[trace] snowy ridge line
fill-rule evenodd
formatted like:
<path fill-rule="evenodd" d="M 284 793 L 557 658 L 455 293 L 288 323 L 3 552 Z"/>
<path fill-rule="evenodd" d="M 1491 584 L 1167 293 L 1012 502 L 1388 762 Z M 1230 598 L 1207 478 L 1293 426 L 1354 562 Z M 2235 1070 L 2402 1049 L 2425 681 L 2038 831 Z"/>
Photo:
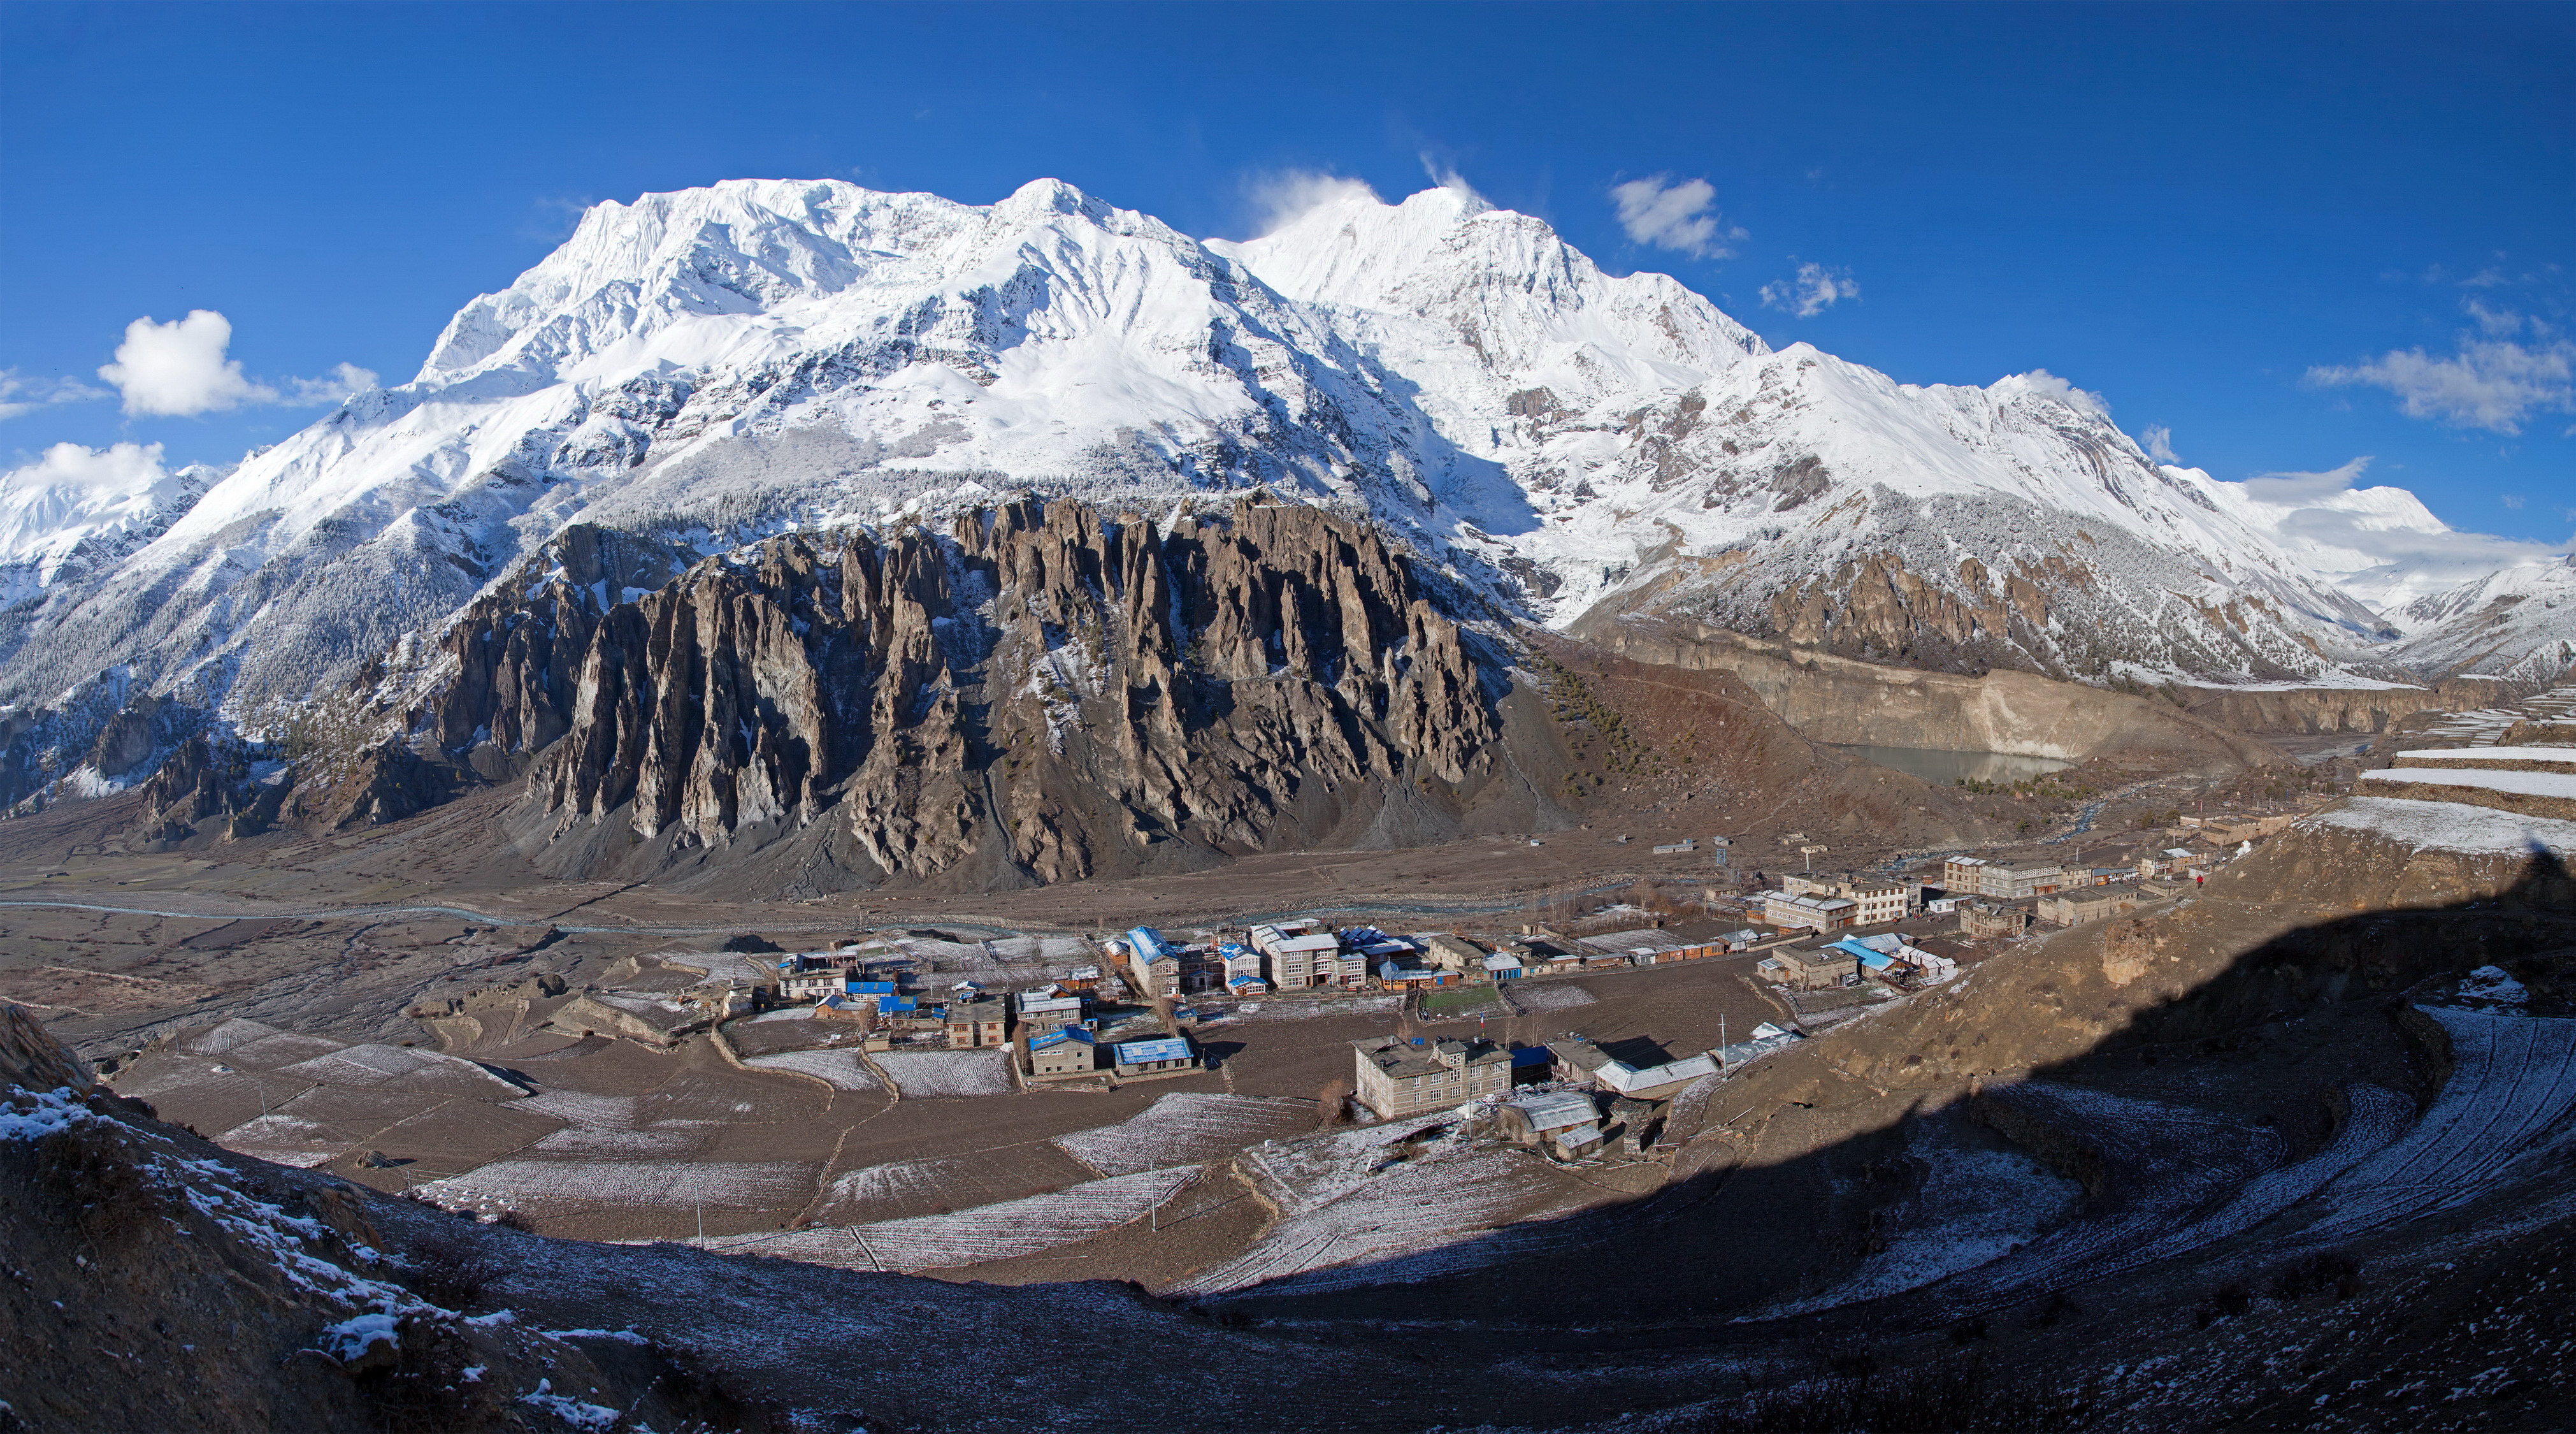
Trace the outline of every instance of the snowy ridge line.
<path fill-rule="evenodd" d="M 2301 537 L 2295 515 L 2197 470 L 2155 464 L 2094 396 L 2038 370 L 1978 386 L 1904 384 L 1801 343 L 1778 350 L 1665 274 L 1608 275 L 1541 221 L 1441 187 L 1389 204 L 1353 185 L 1255 241 L 1201 241 L 1050 179 L 986 206 L 821 180 L 739 180 L 592 207 L 571 238 L 504 288 L 462 306 L 409 382 L 361 393 L 151 521 L 52 507 L 0 521 L 13 553 L 104 522 L 136 540 L 47 585 L 0 665 L 0 701 L 50 704 L 110 671 L 228 721 L 313 697 L 375 656 L 436 633 L 479 594 L 500 592 L 569 523 L 659 536 L 706 558 L 782 533 L 920 522 L 1033 492 L 1131 505 L 1253 495 L 1365 514 L 1486 602 L 1556 627 L 1596 610 L 1691 605 L 1751 632 L 1796 623 L 1774 597 L 1827 590 L 1846 562 L 1899 570 L 1983 621 L 1942 639 L 2084 678 L 2360 679 L 2384 622 L 2340 586 L 2352 565 Z M 2333 500 L 2383 526 L 2442 529 L 2399 489 L 2372 489 Z M 2545 637 L 2476 646 L 2499 663 Z M 120 514 L 153 503 L 131 492 L 101 497 Z"/>

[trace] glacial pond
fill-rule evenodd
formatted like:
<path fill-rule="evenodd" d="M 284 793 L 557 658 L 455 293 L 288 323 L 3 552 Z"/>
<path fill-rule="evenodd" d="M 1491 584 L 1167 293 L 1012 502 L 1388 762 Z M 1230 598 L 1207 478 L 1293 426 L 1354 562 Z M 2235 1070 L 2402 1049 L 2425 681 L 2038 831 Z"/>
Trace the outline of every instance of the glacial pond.
<path fill-rule="evenodd" d="M 1835 744 L 1836 749 L 1876 764 L 1903 771 L 1936 785 L 1952 785 L 1962 778 L 1984 782 L 2007 783 L 2030 779 L 2075 765 L 2068 761 L 2043 757 L 1991 752 Z"/>

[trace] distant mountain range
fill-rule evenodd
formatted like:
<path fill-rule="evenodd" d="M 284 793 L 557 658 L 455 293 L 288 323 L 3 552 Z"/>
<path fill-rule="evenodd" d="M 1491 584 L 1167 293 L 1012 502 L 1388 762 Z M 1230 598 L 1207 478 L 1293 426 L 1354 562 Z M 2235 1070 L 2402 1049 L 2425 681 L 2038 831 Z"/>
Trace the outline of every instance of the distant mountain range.
<path fill-rule="evenodd" d="M 985 207 L 828 181 L 739 181 L 593 208 L 567 243 L 507 288 L 466 304 L 410 383 L 365 393 L 230 471 L 190 470 L 147 490 L 0 493 L 0 698 L 23 712 L 97 709 L 113 687 L 259 726 L 402 644 L 423 645 L 576 522 L 710 557 L 786 531 L 886 530 L 1031 493 L 1156 514 L 1254 492 L 1343 511 L 1455 579 L 1479 618 L 1580 632 L 1633 615 L 1671 614 L 1866 658 L 1957 670 L 2010 666 L 2096 683 L 2401 680 L 2464 671 L 2553 672 L 2576 654 L 2566 567 L 2518 569 L 2440 592 L 2320 540 L 2238 486 L 2152 461 L 2091 396 L 2037 370 L 1983 387 L 1908 386 L 1800 343 L 1778 351 L 1666 275 L 1608 276 L 1541 222 L 1442 187 L 1388 205 L 1351 185 L 1252 242 L 1201 241 L 1048 180 Z M 2342 494 L 2366 524 L 2441 527 L 2399 489 Z"/>

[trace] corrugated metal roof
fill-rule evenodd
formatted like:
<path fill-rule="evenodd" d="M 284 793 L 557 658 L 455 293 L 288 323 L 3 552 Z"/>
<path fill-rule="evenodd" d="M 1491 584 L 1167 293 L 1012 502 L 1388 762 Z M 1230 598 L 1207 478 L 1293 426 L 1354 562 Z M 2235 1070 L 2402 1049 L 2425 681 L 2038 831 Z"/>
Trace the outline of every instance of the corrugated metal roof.
<path fill-rule="evenodd" d="M 1597 1112 L 1590 1098 L 1578 1092 L 1551 1092 L 1512 1099 L 1504 1103 L 1521 1111 L 1533 1129 L 1543 1131 L 1587 1124 L 1597 1121 Z"/>
<path fill-rule="evenodd" d="M 1185 1060 L 1190 1058 L 1191 1052 L 1187 1041 L 1179 1038 L 1162 1038 L 1150 1040 L 1119 1043 L 1112 1048 L 1115 1059 L 1122 1065 L 1167 1060 Z"/>

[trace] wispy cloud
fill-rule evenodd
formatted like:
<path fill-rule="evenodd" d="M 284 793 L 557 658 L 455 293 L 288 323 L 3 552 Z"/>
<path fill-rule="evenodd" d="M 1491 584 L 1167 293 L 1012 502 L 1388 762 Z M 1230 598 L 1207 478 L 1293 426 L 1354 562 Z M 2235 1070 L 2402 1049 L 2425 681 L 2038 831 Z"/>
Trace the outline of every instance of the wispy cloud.
<path fill-rule="evenodd" d="M 314 405 L 335 402 L 349 394 L 377 386 L 374 372 L 343 362 L 322 378 L 281 380 L 282 387 L 248 377 L 239 361 L 226 357 L 233 327 L 222 313 L 200 309 L 165 324 L 143 316 L 129 325 L 111 363 L 101 367 L 97 374 L 117 388 L 127 415 L 187 416 L 259 404 Z"/>
<path fill-rule="evenodd" d="M 1260 172 L 1247 176 L 1242 187 L 1252 213 L 1254 236 L 1272 234 L 1306 214 L 1327 205 L 1362 201 L 1383 203 L 1372 187 L 1358 179 L 1305 168 Z"/>
<path fill-rule="evenodd" d="M 1702 177 L 1672 183 L 1670 176 L 1661 174 L 1615 184 L 1610 191 L 1621 226 L 1633 242 L 1672 250 L 1705 260 L 1729 258 L 1735 252 L 1729 245 L 1748 236 L 1742 228 L 1728 225 L 1715 207 L 1715 187 Z"/>
<path fill-rule="evenodd" d="M 1436 185 L 1454 192 L 1479 207 L 1491 207 L 1454 166 L 1426 150 L 1419 153 L 1418 158 L 1426 174 Z"/>
<path fill-rule="evenodd" d="M 2576 409 L 2576 344 L 2563 340 L 2535 344 L 2464 336 L 2455 353 L 2435 355 L 2420 347 L 2393 351 L 2358 365 L 2312 367 L 2306 381 L 2319 386 L 2372 386 L 2392 393 L 2406 415 L 2509 435 L 2520 433 L 2523 422 L 2535 411 Z"/>
<path fill-rule="evenodd" d="M 1817 263 L 1800 263 L 1794 278 L 1766 283 L 1759 291 L 1761 302 L 1767 307 L 1789 311 L 1800 317 L 1811 317 L 1843 300 L 1860 298 L 1860 287 L 1847 270 L 1832 269 Z"/>
<path fill-rule="evenodd" d="M 30 378 L 13 369 L 0 370 L 0 421 L 57 404 L 94 400 L 109 396 L 106 391 L 70 378 Z"/>
<path fill-rule="evenodd" d="M 2139 433 L 2141 444 L 2147 454 L 2161 465 L 2177 465 L 2180 461 L 2171 444 L 2171 429 L 2163 425 L 2148 425 Z"/>
<path fill-rule="evenodd" d="M 2336 496 L 2352 490 L 2355 483 L 2375 460 L 2372 455 L 2360 455 L 2333 469 L 2320 471 L 2279 471 L 2262 474 L 2244 480 L 2242 485 L 2250 496 L 2264 503 L 2285 506 L 2298 506 Z"/>

